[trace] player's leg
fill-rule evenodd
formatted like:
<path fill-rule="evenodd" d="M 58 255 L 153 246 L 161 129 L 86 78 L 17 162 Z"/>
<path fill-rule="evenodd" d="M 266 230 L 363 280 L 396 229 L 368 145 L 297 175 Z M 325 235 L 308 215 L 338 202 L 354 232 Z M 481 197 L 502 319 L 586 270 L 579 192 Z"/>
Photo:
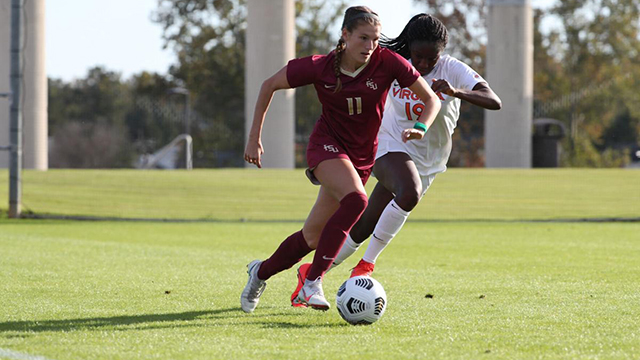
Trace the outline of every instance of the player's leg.
<path fill-rule="evenodd" d="M 422 181 L 415 164 L 408 154 L 401 152 L 391 152 L 377 159 L 374 168 L 374 172 L 379 183 L 396 196 L 389 202 L 381 213 L 373 231 L 369 244 L 361 261 L 352 272 L 352 276 L 365 275 L 370 275 L 378 256 L 401 229 L 413 208 L 417 205 L 422 195 Z"/>
<path fill-rule="evenodd" d="M 394 194 L 394 202 L 409 213 L 418 203 L 423 193 L 421 177 L 414 162 L 409 154 L 402 152 L 391 152 L 379 158 L 374 166 L 374 172 L 379 183 L 383 185 L 388 190 Z"/>
<path fill-rule="evenodd" d="M 339 207 L 339 201 L 329 194 L 326 188 L 321 186 L 318 195 L 317 199 L 312 209 L 303 226 L 302 233 L 310 248 L 316 249 L 320 235 L 326 223 Z M 306 307 L 305 303 L 299 303 L 295 301 L 301 288 L 302 288 L 312 263 L 306 263 L 297 268 L 297 277 L 298 283 L 294 291 L 291 296 L 291 302 L 293 307 Z"/>
<path fill-rule="evenodd" d="M 248 281 L 241 295 L 241 307 L 246 312 L 252 312 L 258 304 L 260 297 L 266 286 L 266 281 L 272 276 L 280 272 L 290 268 L 297 263 L 313 249 L 309 247 L 304 237 L 302 229 L 286 238 L 269 258 L 264 261 L 254 260 L 248 266 Z"/>
<path fill-rule="evenodd" d="M 249 278 L 241 296 L 241 303 L 242 309 L 246 312 L 252 312 L 258 304 L 260 297 L 266 286 L 266 281 L 272 276 L 293 266 L 316 247 L 323 228 L 327 221 L 339 206 L 339 202 L 334 198 L 328 194 L 326 190 L 321 188 L 319 192 L 317 200 L 308 217 L 304 225 L 302 230 L 295 233 L 286 238 L 269 258 L 264 261 L 255 260 L 248 265 L 248 272 Z M 296 289 L 292 298 L 298 293 L 300 289 Z"/>
<path fill-rule="evenodd" d="M 335 199 L 339 199 L 340 206 L 327 222 L 322 231 L 314 259 L 314 265 L 310 271 L 309 278 L 321 276 L 320 272 L 324 273 L 337 253 L 348 233 L 359 219 L 366 208 L 368 201 L 362 180 L 349 160 L 341 158 L 328 160 L 321 163 L 314 172 L 322 185 Z"/>
<path fill-rule="evenodd" d="M 350 235 L 354 242 L 360 244 L 364 242 L 373 232 L 375 226 L 383 211 L 390 201 L 392 201 L 394 197 L 393 193 L 384 187 L 381 183 L 377 183 L 369 198 L 367 208 L 361 217 L 351 230 Z"/>
<path fill-rule="evenodd" d="M 336 212 L 340 205 L 339 200 L 332 196 L 324 186 L 320 186 L 317 198 L 304 224 L 302 231 L 308 246 L 316 250 L 321 233 L 330 217 Z"/>
<path fill-rule="evenodd" d="M 345 240 L 346 236 L 367 206 L 367 199 L 362 180 L 350 161 L 344 158 L 333 158 L 321 162 L 314 170 L 314 174 L 330 196 L 339 201 L 339 206 L 326 223 L 319 238 L 314 259 L 304 284 L 296 299 L 300 302 L 306 303 L 314 308 L 324 310 L 329 309 L 329 304 L 324 297 L 321 284 L 322 277 L 333 261 Z"/>
<path fill-rule="evenodd" d="M 372 233 L 383 211 L 387 205 L 395 196 L 381 184 L 377 183 L 369 198 L 367 208 L 360 218 L 353 227 L 347 237 L 343 245 L 330 268 L 336 267 L 353 254 Z"/>

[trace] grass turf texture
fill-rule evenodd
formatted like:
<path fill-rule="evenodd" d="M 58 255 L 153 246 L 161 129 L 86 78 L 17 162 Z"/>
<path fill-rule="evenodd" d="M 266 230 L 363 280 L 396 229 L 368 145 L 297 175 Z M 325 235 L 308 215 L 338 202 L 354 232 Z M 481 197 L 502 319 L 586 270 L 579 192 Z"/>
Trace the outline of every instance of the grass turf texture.
<path fill-rule="evenodd" d="M 176 219 L 303 221 L 315 200 L 318 189 L 307 181 L 302 170 L 234 170 L 157 171 L 123 170 L 52 170 L 45 172 L 25 171 L 23 177 L 23 198 L 24 210 L 40 214 L 137 218 Z M 640 171 L 620 169 L 557 169 L 549 170 L 451 169 L 437 177 L 422 204 L 414 210 L 410 220 L 480 220 L 561 219 L 627 217 L 640 217 Z M 8 209 L 8 190 L 0 191 L 0 209 Z M 0 172 L 0 189 L 8 189 L 8 172 Z M 373 178 L 366 187 L 370 191 L 375 183 Z"/>
<path fill-rule="evenodd" d="M 239 295 L 246 281 L 245 265 L 252 259 L 267 257 L 284 238 L 303 224 L 277 221 L 303 219 L 315 197 L 315 191 L 297 171 L 265 171 L 219 170 L 192 172 L 76 171 L 25 172 L 25 200 L 28 206 L 42 213 L 100 216 L 205 218 L 222 220 L 253 219 L 273 222 L 154 223 L 144 222 L 92 222 L 0 219 L 0 359 L 3 349 L 48 358 L 135 359 L 288 358 L 366 358 L 515 359 L 634 358 L 640 351 L 640 297 L 636 288 L 640 273 L 640 223 L 550 223 L 501 221 L 516 219 L 626 217 L 638 217 L 638 172 L 611 170 L 454 170 L 438 177 L 426 200 L 412 213 L 413 222 L 409 222 L 379 260 L 374 276 L 385 286 L 390 306 L 382 319 L 371 327 L 353 327 L 342 321 L 334 307 L 327 313 L 289 307 L 289 295 L 295 283 L 294 268 L 271 279 L 257 310 L 248 316 L 239 309 Z M 360 252 L 325 277 L 325 291 L 334 306 L 335 292 L 364 251 Z M 457 218 L 483 221 L 422 222 L 415 219 L 453 220 Z"/>
<path fill-rule="evenodd" d="M 438 358 L 442 359 L 633 358 L 640 349 L 638 279 L 640 275 L 639 223 L 409 223 L 380 259 L 375 276 L 387 290 L 389 306 L 383 318 L 372 326 L 351 326 L 343 322 L 336 311 L 322 312 L 289 307 L 289 296 L 296 280 L 293 269 L 272 278 L 254 314 L 244 314 L 239 307 L 239 295 L 246 281 L 245 266 L 250 259 L 266 257 L 282 238 L 299 226 L 289 223 L 229 223 L 153 224 L 149 223 L 4 220 L 1 225 L 0 248 L 3 255 L 0 277 L 0 348 L 55 359 L 109 359 L 300 358 L 320 359 L 335 358 Z M 333 306 L 335 292 L 359 257 L 355 256 L 325 276 L 325 289 Z"/>

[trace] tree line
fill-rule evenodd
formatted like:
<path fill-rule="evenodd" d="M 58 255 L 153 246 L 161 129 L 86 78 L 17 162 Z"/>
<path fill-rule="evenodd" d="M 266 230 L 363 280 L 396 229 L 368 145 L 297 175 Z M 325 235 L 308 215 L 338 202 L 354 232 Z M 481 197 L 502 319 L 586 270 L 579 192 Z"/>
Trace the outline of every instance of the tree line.
<path fill-rule="evenodd" d="M 246 0 L 159 0 L 152 20 L 162 27 L 165 46 L 177 54 L 177 62 L 164 74 L 142 72 L 124 80 L 120 74 L 101 67 L 90 69 L 85 78 L 69 82 L 49 78 L 49 127 L 51 142 L 50 161 L 51 167 L 78 167 L 109 168 L 134 166 L 141 155 L 154 152 L 184 131 L 185 98 L 169 90 L 178 87 L 189 89 L 191 132 L 194 142 L 194 167 L 220 167 L 241 166 L 244 146 L 244 84 L 246 13 Z M 614 167 L 627 165 L 640 147 L 640 102 L 637 95 L 640 78 L 640 0 L 563 0 L 546 9 L 535 9 L 534 21 L 534 117 L 554 118 L 562 122 L 569 133 L 562 140 L 562 166 Z M 450 42 L 445 52 L 459 58 L 483 74 L 486 45 L 486 5 L 484 0 L 414 0 L 416 12 L 428 12 L 441 19 L 450 31 Z M 342 0 L 296 0 L 296 57 L 328 52 L 334 47 L 339 34 L 333 34 L 347 6 Z M 483 111 L 463 103 L 460 120 L 454 136 L 454 147 L 449 166 L 484 166 Z M 321 110 L 312 86 L 296 90 L 296 164 L 303 167 L 306 141 Z"/>

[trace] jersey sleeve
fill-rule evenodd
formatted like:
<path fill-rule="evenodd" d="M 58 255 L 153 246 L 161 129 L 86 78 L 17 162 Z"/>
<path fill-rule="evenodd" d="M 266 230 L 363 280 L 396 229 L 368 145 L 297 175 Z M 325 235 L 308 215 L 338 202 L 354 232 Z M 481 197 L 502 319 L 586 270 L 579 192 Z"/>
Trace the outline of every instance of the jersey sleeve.
<path fill-rule="evenodd" d="M 390 50 L 387 51 L 389 60 L 390 60 L 392 73 L 395 78 L 399 83 L 400 87 L 404 88 L 413 85 L 420 76 L 419 72 L 404 58 L 396 53 Z"/>
<path fill-rule="evenodd" d="M 294 88 L 314 83 L 317 77 L 319 64 L 321 56 L 314 55 L 290 60 L 287 65 L 287 79 L 290 86 Z"/>
<path fill-rule="evenodd" d="M 472 90 L 474 86 L 478 83 L 487 81 L 468 65 L 456 59 L 451 65 L 452 73 L 455 74 L 453 78 L 455 83 L 451 83 L 454 87 L 466 90 Z"/>

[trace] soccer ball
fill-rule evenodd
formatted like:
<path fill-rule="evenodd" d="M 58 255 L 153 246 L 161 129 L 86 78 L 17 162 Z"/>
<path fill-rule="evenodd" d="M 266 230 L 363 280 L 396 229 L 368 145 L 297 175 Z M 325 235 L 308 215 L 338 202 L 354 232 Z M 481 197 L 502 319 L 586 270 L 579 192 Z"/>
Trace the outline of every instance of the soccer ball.
<path fill-rule="evenodd" d="M 387 300 L 385 291 L 381 284 L 376 280 L 367 276 L 356 276 L 349 279 L 342 284 L 337 292 L 336 305 L 339 313 L 344 320 L 353 325 L 365 324 L 366 325 L 371 324 L 380 319 L 386 310 Z"/>

